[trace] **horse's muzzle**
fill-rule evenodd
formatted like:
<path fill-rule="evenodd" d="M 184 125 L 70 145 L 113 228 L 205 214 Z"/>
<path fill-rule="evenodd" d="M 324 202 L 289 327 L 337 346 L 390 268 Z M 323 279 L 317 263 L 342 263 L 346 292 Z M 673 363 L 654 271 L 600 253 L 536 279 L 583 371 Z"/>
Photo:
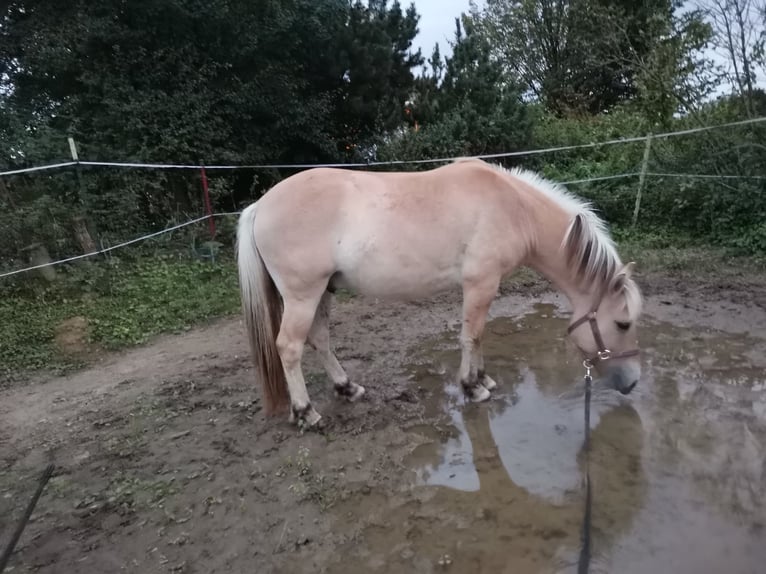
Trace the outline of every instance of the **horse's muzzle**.
<path fill-rule="evenodd" d="M 601 375 L 606 386 L 619 392 L 623 395 L 628 395 L 635 389 L 640 379 L 641 374 L 640 365 L 634 361 L 627 361 L 613 364 L 602 364 L 602 370 Z"/>

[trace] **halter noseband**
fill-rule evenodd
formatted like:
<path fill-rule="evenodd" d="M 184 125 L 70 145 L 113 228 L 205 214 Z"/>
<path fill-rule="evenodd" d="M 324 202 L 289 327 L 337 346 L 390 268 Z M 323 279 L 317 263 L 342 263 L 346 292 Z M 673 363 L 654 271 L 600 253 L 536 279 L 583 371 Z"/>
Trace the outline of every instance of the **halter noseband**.
<path fill-rule="evenodd" d="M 597 303 L 595 307 L 587 314 L 576 320 L 567 328 L 567 333 L 571 335 L 572 332 L 580 326 L 587 322 L 590 324 L 591 330 L 598 349 L 597 353 L 594 356 L 588 357 L 586 352 L 580 349 L 586 356 L 584 363 L 587 369 L 591 369 L 596 363 L 610 360 L 640 355 L 640 349 L 635 349 L 629 350 L 616 354 L 612 353 L 606 346 L 599 330 L 596 318 L 598 307 L 601 303 Z"/>

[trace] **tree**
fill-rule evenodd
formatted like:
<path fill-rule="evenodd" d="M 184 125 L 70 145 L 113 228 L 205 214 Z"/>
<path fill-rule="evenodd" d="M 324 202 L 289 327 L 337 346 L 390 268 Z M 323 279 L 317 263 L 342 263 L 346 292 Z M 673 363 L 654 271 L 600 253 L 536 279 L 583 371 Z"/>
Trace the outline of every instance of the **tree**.
<path fill-rule="evenodd" d="M 331 0 L 137 0 L 127 4 L 122 0 L 87 1 L 15 0 L 0 8 L 0 137 L 3 144 L 0 165 L 42 163 L 61 158 L 67 153 L 66 136 L 76 138 L 82 157 L 90 159 L 184 163 L 302 163 L 340 161 L 346 144 L 366 141 L 403 123 L 403 106 L 414 83 L 412 68 L 422 61 L 411 48 L 419 18 L 413 6 L 404 11 L 398 2 Z M 199 181 L 179 172 L 124 172 L 90 170 L 83 173 L 82 205 L 100 234 L 114 234 L 113 239 L 134 235 L 138 230 L 163 225 L 180 212 L 199 213 Z M 74 210 L 73 177 L 45 177 L 10 183 L 2 197 L 25 199 L 24 206 L 49 210 L 51 198 Z M 274 182 L 281 175 L 263 171 L 217 177 L 213 192 L 228 199 L 248 197 Z M 58 241 L 60 248 L 70 251 L 71 243 Z M 16 218 L 10 225 L 26 226 Z M 13 253 L 14 244 L 3 245 Z"/>
<path fill-rule="evenodd" d="M 764 41 L 766 41 L 766 3 L 762 0 L 698 0 L 698 4 L 709 20 L 714 31 L 713 44 L 718 54 L 726 63 L 721 75 L 740 95 L 744 110 L 749 118 L 754 116 L 755 87 L 757 82 L 757 68 L 764 65 Z"/>
<path fill-rule="evenodd" d="M 648 59 L 659 41 L 672 31 L 673 13 L 678 4 L 677 0 L 647 0 L 643 2 L 627 0 L 487 0 L 485 9 L 473 11 L 492 45 L 495 58 L 506 64 L 506 74 L 521 81 L 528 95 L 543 102 L 548 109 L 560 114 L 597 114 L 636 97 L 639 91 L 639 63 Z"/>
<path fill-rule="evenodd" d="M 447 157 L 465 155 L 478 155 L 516 150 L 528 145 L 531 135 L 531 121 L 516 84 L 505 79 L 501 65 L 490 57 L 491 48 L 486 38 L 478 32 L 474 18 L 465 14 L 457 21 L 452 55 L 443 65 L 436 49 L 431 60 L 431 73 L 423 76 L 418 84 L 421 90 L 413 95 L 413 107 L 416 118 L 424 120 L 420 131 L 408 131 L 393 139 L 380 150 L 379 157 L 393 159 Z"/>
<path fill-rule="evenodd" d="M 420 50 L 412 51 L 412 43 L 418 31 L 417 26 L 419 18 L 413 3 L 403 12 L 399 1 L 395 0 L 389 9 L 387 0 L 370 0 L 366 6 L 359 0 L 351 6 L 340 55 L 342 63 L 344 84 L 337 112 L 337 122 L 340 127 L 338 138 L 342 148 L 351 148 L 369 144 L 378 136 L 401 125 L 404 120 L 404 107 L 416 82 L 412 69 L 424 63 Z"/>
<path fill-rule="evenodd" d="M 644 55 L 634 55 L 632 65 L 636 71 L 637 99 L 644 116 L 654 125 L 668 127 L 676 114 L 696 113 L 720 86 L 720 78 L 714 62 L 704 53 L 714 35 L 711 27 L 705 20 L 703 11 L 693 9 L 676 13 L 672 19 L 658 22 L 659 29 L 656 41 Z"/>

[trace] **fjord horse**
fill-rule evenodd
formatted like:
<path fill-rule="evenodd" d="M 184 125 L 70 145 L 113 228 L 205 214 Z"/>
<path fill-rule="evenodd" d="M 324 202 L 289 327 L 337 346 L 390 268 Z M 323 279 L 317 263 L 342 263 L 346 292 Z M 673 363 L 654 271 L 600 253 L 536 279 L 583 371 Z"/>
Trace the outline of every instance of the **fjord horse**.
<path fill-rule="evenodd" d="M 640 378 L 636 322 L 641 311 L 642 295 L 631 275 L 633 264 L 623 265 L 605 225 L 586 202 L 535 173 L 516 168 L 510 170 L 479 160 L 459 160 L 428 171 L 387 173 L 328 168 L 313 168 L 284 179 L 243 211 L 237 225 L 237 256 L 243 313 L 257 375 L 262 386 L 267 412 L 274 414 L 290 406 L 290 420 L 311 427 L 322 419 L 310 403 L 300 362 L 306 342 L 316 350 L 337 394 L 351 401 L 361 398 L 366 389 L 350 380 L 331 349 L 329 333 L 330 294 L 338 287 L 385 300 L 414 300 L 459 287 L 463 297 L 462 312 L 460 380 L 468 399 L 485 401 L 496 384 L 484 370 L 481 341 L 488 310 L 503 278 L 521 266 L 528 266 L 550 280 L 568 299 L 574 313 L 568 332 L 587 362 L 614 388 L 627 395 Z"/>

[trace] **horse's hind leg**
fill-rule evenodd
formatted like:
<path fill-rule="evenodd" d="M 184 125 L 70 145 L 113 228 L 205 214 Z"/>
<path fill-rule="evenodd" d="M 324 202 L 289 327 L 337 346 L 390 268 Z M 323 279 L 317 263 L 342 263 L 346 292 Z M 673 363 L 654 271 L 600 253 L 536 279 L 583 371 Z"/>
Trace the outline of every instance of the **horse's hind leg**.
<path fill-rule="evenodd" d="M 352 401 L 361 398 L 365 391 L 363 387 L 355 383 L 351 382 L 330 347 L 329 324 L 329 313 L 332 296 L 330 292 L 324 292 L 316 312 L 312 326 L 308 336 L 308 344 L 315 349 L 324 368 L 333 383 L 336 394 Z"/>
<path fill-rule="evenodd" d="M 285 374 L 291 402 L 291 413 L 290 420 L 296 422 L 300 425 L 315 426 L 322 417 L 311 406 L 302 371 L 301 362 L 305 342 L 312 325 L 319 302 L 319 297 L 313 298 L 298 298 L 285 297 L 283 314 L 279 332 L 276 343 Z"/>
<path fill-rule="evenodd" d="M 489 276 L 474 280 L 465 280 L 463 286 L 463 318 L 460 338 L 461 348 L 460 381 L 467 396 L 473 401 L 477 402 L 487 400 L 490 396 L 489 389 L 494 388 L 497 384 L 484 373 L 484 366 L 483 355 L 481 351 L 481 341 L 490 305 L 497 292 L 500 279 Z"/>

